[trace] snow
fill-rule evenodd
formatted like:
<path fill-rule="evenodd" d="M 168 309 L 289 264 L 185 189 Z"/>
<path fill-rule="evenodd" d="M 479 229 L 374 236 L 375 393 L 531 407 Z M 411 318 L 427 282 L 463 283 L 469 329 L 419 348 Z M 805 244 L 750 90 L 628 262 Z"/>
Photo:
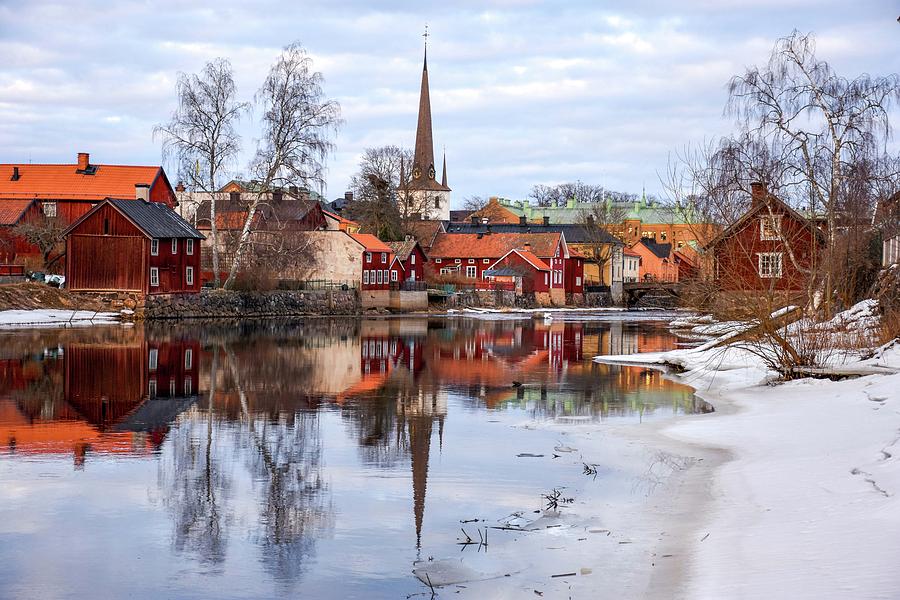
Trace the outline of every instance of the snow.
<path fill-rule="evenodd" d="M 732 345 L 715 349 L 714 342 L 692 349 L 640 355 L 596 357 L 597 362 L 680 366 L 684 371 L 677 379 L 695 387 L 699 395 L 716 406 L 716 413 L 682 418 L 665 424 L 658 432 L 666 442 L 681 444 L 684 454 L 719 451 L 722 460 L 700 467 L 703 475 L 680 487 L 671 501 L 701 515 L 673 546 L 682 566 L 650 586 L 647 597 L 719 598 L 868 599 L 900 597 L 900 490 L 900 342 L 895 341 L 864 359 L 852 354 L 843 354 L 834 371 L 889 372 L 838 381 L 806 379 L 778 383 L 757 357 Z M 871 303 L 862 303 L 836 316 L 827 326 L 859 328 L 871 327 L 875 309 Z"/>
<path fill-rule="evenodd" d="M 0 311 L 0 328 L 7 329 L 11 328 L 83 326 L 93 324 L 117 322 L 120 316 L 115 313 L 107 312 L 81 311 L 48 309 L 37 309 L 35 310 L 12 310 Z"/>

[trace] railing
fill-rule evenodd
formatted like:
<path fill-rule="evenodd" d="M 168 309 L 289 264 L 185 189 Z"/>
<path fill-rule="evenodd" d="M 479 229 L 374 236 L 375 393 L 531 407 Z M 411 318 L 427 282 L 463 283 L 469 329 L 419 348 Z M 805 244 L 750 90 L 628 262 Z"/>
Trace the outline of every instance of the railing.
<path fill-rule="evenodd" d="M 323 279 L 311 280 L 289 280 L 283 279 L 278 281 L 278 289 L 283 290 L 314 291 L 344 290 L 355 289 L 359 287 L 360 281 Z"/>

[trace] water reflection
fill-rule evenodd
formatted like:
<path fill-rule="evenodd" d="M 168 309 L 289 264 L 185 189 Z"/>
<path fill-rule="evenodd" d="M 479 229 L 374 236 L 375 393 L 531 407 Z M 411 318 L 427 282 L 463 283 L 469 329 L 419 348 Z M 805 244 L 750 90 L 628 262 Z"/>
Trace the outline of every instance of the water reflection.
<path fill-rule="evenodd" d="M 2 334 L 0 357 L 0 462 L 35 456 L 48 461 L 71 460 L 77 470 L 91 470 L 92 461 L 111 461 L 123 470 L 132 461 L 154 461 L 154 482 L 131 470 L 154 499 L 147 511 L 161 510 L 167 519 L 172 560 L 185 556 L 200 565 L 204 576 L 227 577 L 231 571 L 249 568 L 243 559 L 252 548 L 264 577 L 281 585 L 327 581 L 326 574 L 310 572 L 327 540 L 330 552 L 355 552 L 342 530 L 353 511 L 376 510 L 397 492 L 409 508 L 391 515 L 408 523 L 409 545 L 384 530 L 361 543 L 367 552 L 385 546 L 424 548 L 427 526 L 448 520 L 446 509 L 425 508 L 435 453 L 467 456 L 462 450 L 492 441 L 473 432 L 497 414 L 542 419 L 639 420 L 710 410 L 687 389 L 650 370 L 595 364 L 589 359 L 596 354 L 668 350 L 676 343 L 661 325 L 649 323 L 492 321 L 425 319 L 353 320 L 316 319 L 307 321 L 200 325 L 158 325 Z M 482 466 L 463 465 L 489 480 L 493 456 L 481 456 Z M 467 423 L 446 441 L 446 423 Z M 345 575 L 364 588 L 372 582 L 359 573 Z M 453 467 L 445 467 L 442 477 L 460 477 Z M 391 486 L 397 476 L 406 481 L 403 491 Z M 267 595 L 252 585 L 246 596 Z M 351 485 L 372 486 L 364 493 Z"/>

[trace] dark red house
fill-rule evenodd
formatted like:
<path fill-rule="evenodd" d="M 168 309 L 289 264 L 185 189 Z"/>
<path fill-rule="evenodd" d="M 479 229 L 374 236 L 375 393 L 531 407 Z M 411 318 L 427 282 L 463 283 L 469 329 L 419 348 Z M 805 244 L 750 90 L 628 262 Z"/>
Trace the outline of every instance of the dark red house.
<path fill-rule="evenodd" d="M 363 248 L 362 267 L 362 290 L 388 290 L 390 286 L 391 272 L 391 267 L 394 257 L 392 248 L 371 234 L 347 233 L 350 237 L 358 243 Z"/>
<path fill-rule="evenodd" d="M 72 224 L 65 232 L 67 287 L 75 291 L 126 291 L 144 294 L 195 293 L 200 292 L 200 243 L 204 238 L 196 229 L 165 204 L 130 200 L 107 199 Z"/>
<path fill-rule="evenodd" d="M 724 291 L 755 291 L 800 292 L 805 290 L 823 242 L 823 236 L 814 223 L 768 192 L 761 183 L 752 183 L 751 208 L 743 216 L 708 243 L 705 248 L 713 255 L 713 277 Z"/>
<path fill-rule="evenodd" d="M 427 258 L 420 244 L 413 237 L 408 237 L 404 242 L 388 242 L 394 254 L 394 259 L 391 265 L 391 283 L 418 282 L 425 282 L 424 268 Z"/>
<path fill-rule="evenodd" d="M 490 266 L 485 272 L 485 277 L 499 281 L 512 281 L 518 294 L 528 294 L 549 292 L 550 284 L 551 270 L 547 263 L 539 258 L 532 252 L 521 249 L 513 249 Z"/>
<path fill-rule="evenodd" d="M 15 230 L 18 225 L 28 222 L 38 222 L 42 217 L 38 202 L 32 199 L 11 200 L 0 201 L 0 265 L 9 264 L 23 264 L 28 257 L 40 257 L 41 253 L 38 248 L 21 237 Z"/>

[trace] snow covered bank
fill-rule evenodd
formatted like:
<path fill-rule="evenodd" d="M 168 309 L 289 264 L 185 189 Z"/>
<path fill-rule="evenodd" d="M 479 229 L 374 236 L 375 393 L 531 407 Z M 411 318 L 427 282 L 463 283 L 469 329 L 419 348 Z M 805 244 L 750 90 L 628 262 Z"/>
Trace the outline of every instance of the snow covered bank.
<path fill-rule="evenodd" d="M 118 313 L 106 312 L 84 311 L 48 309 L 36 309 L 34 310 L 10 310 L 0 311 L 0 328 L 5 329 L 40 327 L 67 327 L 116 322 L 120 319 Z"/>
<path fill-rule="evenodd" d="M 692 527 L 682 532 L 671 552 L 681 555 L 679 572 L 656 580 L 649 595 L 662 598 L 764 598 L 867 599 L 900 597 L 900 572 L 895 568 L 900 556 L 900 369 L 900 344 L 893 344 L 865 360 L 844 356 L 841 369 L 862 371 L 880 369 L 895 374 L 873 375 L 839 381 L 804 379 L 778 384 L 756 356 L 734 347 L 714 348 L 711 344 L 695 349 L 641 355 L 596 357 L 597 362 L 676 365 L 685 370 L 678 379 L 696 388 L 701 396 L 715 405 L 718 413 L 680 419 L 661 428 L 660 434 L 697 451 L 719 449 L 729 458 L 708 472 L 709 480 L 680 487 L 675 503 L 694 505 L 701 514 Z M 858 317 L 868 318 L 866 311 L 857 308 Z"/>

